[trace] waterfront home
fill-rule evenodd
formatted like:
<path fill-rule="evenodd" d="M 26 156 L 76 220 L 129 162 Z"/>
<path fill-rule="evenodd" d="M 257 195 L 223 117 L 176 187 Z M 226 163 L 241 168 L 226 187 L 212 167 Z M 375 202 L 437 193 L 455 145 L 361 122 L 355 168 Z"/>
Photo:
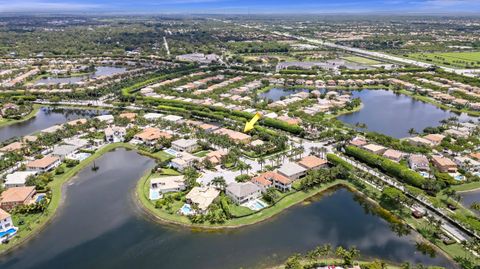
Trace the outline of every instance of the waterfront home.
<path fill-rule="evenodd" d="M 206 160 L 210 161 L 213 165 L 217 165 L 221 163 L 223 157 L 227 155 L 228 153 L 227 151 L 221 150 L 216 150 L 218 151 L 214 151 L 207 153 L 207 155 L 205 157 Z"/>
<path fill-rule="evenodd" d="M 411 144 L 417 146 L 431 146 L 433 145 L 431 141 L 421 137 L 416 136 L 418 137 L 412 137 L 405 139 Z"/>
<path fill-rule="evenodd" d="M 13 173 L 6 176 L 4 184 L 5 188 L 22 187 L 24 187 L 28 178 L 28 177 L 33 176 L 37 174 L 37 172 L 33 171 L 17 171 Z"/>
<path fill-rule="evenodd" d="M 128 112 L 123 113 L 119 114 L 119 117 L 122 118 L 128 119 L 131 123 L 132 122 L 134 121 L 136 117 L 136 113 Z"/>
<path fill-rule="evenodd" d="M 70 121 L 66 123 L 67 125 L 71 126 L 82 125 L 87 123 L 87 120 L 85 119 L 76 119 L 71 121 Z"/>
<path fill-rule="evenodd" d="M 169 166 L 179 171 L 182 171 L 189 167 L 192 167 L 195 162 L 196 161 L 200 161 L 200 158 L 186 152 L 184 152 L 180 154 L 175 158 L 170 161 Z"/>
<path fill-rule="evenodd" d="M 173 192 L 177 192 L 185 190 L 186 188 L 185 180 L 183 175 L 179 176 L 170 176 L 154 178 L 150 179 L 150 196 L 149 196 L 151 200 L 156 200 L 162 198 L 165 193 Z"/>
<path fill-rule="evenodd" d="M 293 181 L 298 179 L 306 174 L 307 170 L 306 168 L 298 164 L 293 162 L 283 164 L 277 171 L 280 174 L 288 178 Z"/>
<path fill-rule="evenodd" d="M 298 163 L 299 165 L 309 170 L 314 170 L 327 167 L 328 166 L 328 162 L 325 160 L 312 155 L 302 158 Z"/>
<path fill-rule="evenodd" d="M 26 165 L 27 170 L 30 171 L 47 172 L 52 170 L 61 164 L 60 158 L 53 156 L 48 155 L 40 159 L 35 160 L 28 163 Z"/>
<path fill-rule="evenodd" d="M 242 183 L 236 182 L 231 182 L 226 188 L 225 192 L 227 196 L 231 198 L 234 203 L 238 204 L 242 204 L 252 200 L 254 200 L 260 197 L 261 195 L 261 190 L 258 186 L 251 182 L 246 182 Z"/>
<path fill-rule="evenodd" d="M 135 135 L 134 138 L 135 139 L 144 143 L 148 145 L 152 145 L 156 143 L 160 138 L 171 139 L 173 136 L 171 134 L 164 132 L 157 128 L 151 127 L 145 129 L 141 132 Z"/>
<path fill-rule="evenodd" d="M 0 243 L 3 243 L 16 234 L 17 230 L 18 230 L 14 225 L 10 214 L 2 209 L 0 207 Z"/>
<path fill-rule="evenodd" d="M 442 156 L 432 156 L 432 162 L 435 167 L 441 172 L 448 173 L 456 173 L 457 171 L 457 164 L 450 159 Z"/>
<path fill-rule="evenodd" d="M 76 146 L 68 145 L 57 145 L 53 147 L 53 150 L 50 155 L 56 157 L 57 157 L 61 160 L 68 159 L 72 159 L 75 154 L 75 152 L 76 154 L 78 149 Z"/>
<path fill-rule="evenodd" d="M 356 137 L 349 142 L 349 143 L 354 146 L 358 147 L 362 147 L 368 144 L 368 143 L 364 138 L 358 137 Z"/>
<path fill-rule="evenodd" d="M 62 125 L 54 125 L 45 129 L 41 130 L 42 133 L 54 133 L 62 129 L 63 128 Z"/>
<path fill-rule="evenodd" d="M 476 153 L 471 153 L 470 155 L 473 159 L 478 160 L 480 160 L 480 152 L 474 152 Z"/>
<path fill-rule="evenodd" d="M 383 158 L 384 157 L 397 162 L 401 162 L 400 161 L 403 157 L 403 153 L 399 151 L 391 149 L 387 149 L 383 154 Z"/>
<path fill-rule="evenodd" d="M 409 165 L 412 170 L 421 171 L 430 171 L 429 162 L 426 156 L 422 155 L 415 154 L 411 154 L 408 159 Z"/>
<path fill-rule="evenodd" d="M 456 138 L 465 138 L 469 136 L 469 132 L 468 131 L 464 131 L 457 129 L 452 129 L 452 128 L 443 132 L 444 134 L 449 135 Z"/>
<path fill-rule="evenodd" d="M 384 147 L 379 145 L 373 144 L 368 144 L 363 146 L 363 150 L 364 148 L 365 150 L 378 155 L 381 155 L 388 149 Z"/>
<path fill-rule="evenodd" d="M 259 187 L 262 193 L 265 193 L 267 189 L 273 186 L 273 184 L 271 180 L 267 179 L 268 173 L 274 173 L 272 172 L 267 172 L 255 177 L 254 177 L 249 181 L 251 182 Z"/>
<path fill-rule="evenodd" d="M 428 140 L 434 145 L 439 145 L 445 137 L 444 135 L 438 134 L 429 134 L 423 137 L 423 138 Z"/>
<path fill-rule="evenodd" d="M 20 142 L 13 142 L 1 148 L 0 147 L 0 152 L 10 152 L 19 151 L 23 149 L 24 148 L 24 144 Z"/>
<path fill-rule="evenodd" d="M 105 141 L 108 142 L 112 143 L 123 142 L 126 134 L 126 128 L 122 127 L 114 126 L 110 127 L 107 127 L 104 131 L 105 137 Z"/>
<path fill-rule="evenodd" d="M 34 142 L 38 140 L 38 137 L 33 135 L 27 135 L 23 137 L 22 142 L 26 143 L 30 142 Z"/>
<path fill-rule="evenodd" d="M 480 171 L 480 162 L 466 156 L 459 156 L 454 158 L 454 161 L 458 166 L 459 167 L 467 171 L 472 172 L 476 171 Z"/>
<path fill-rule="evenodd" d="M 33 198 L 36 192 L 34 186 L 27 186 L 25 187 L 16 187 L 10 188 L 2 192 L 0 196 L 0 208 L 1 208 L 7 211 L 11 210 L 17 206 L 30 204 L 34 202 Z"/>
<path fill-rule="evenodd" d="M 174 150 L 184 152 L 191 152 L 195 150 L 198 146 L 198 140 L 196 139 L 181 139 L 173 141 L 171 145 Z"/>
<path fill-rule="evenodd" d="M 214 200 L 220 193 L 220 191 L 212 187 L 194 187 L 186 196 L 186 202 L 192 205 L 196 205 L 196 206 L 200 212 L 198 213 L 205 213 Z"/>

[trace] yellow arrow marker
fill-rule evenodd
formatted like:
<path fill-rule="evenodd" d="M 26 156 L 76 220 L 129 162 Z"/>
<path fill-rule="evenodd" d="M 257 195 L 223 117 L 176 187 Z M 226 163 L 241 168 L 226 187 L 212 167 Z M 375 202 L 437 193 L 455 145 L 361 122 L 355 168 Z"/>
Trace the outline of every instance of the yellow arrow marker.
<path fill-rule="evenodd" d="M 261 115 L 258 111 L 253 118 L 248 122 L 246 124 L 244 130 L 245 133 L 253 129 L 256 122 L 261 118 Z"/>

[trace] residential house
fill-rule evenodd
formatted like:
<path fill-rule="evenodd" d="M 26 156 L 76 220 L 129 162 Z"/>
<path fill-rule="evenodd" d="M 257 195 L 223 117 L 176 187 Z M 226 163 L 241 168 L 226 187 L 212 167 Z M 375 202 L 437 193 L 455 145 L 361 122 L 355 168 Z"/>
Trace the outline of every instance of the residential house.
<path fill-rule="evenodd" d="M 16 187 L 10 188 L 2 192 L 0 196 L 0 208 L 1 208 L 7 211 L 11 210 L 17 206 L 22 205 L 26 205 L 30 204 L 34 202 L 33 198 L 36 192 L 34 186 L 28 186 L 26 187 Z"/>
<path fill-rule="evenodd" d="M 421 171 L 430 171 L 429 162 L 426 156 L 422 155 L 415 154 L 411 154 L 408 159 L 409 165 L 412 170 Z"/>
<path fill-rule="evenodd" d="M 147 113 L 143 116 L 146 120 L 153 121 L 161 118 L 165 115 L 158 113 Z"/>
<path fill-rule="evenodd" d="M 175 123 L 180 123 L 183 119 L 183 117 L 174 115 L 168 115 L 163 118 L 163 119 L 170 122 Z"/>
<path fill-rule="evenodd" d="M 329 165 L 328 164 L 327 160 L 322 159 L 312 155 L 302 158 L 298 163 L 299 165 L 309 170 L 314 170 L 327 167 Z"/>
<path fill-rule="evenodd" d="M 57 157 L 61 160 L 68 159 L 72 159 L 74 155 L 77 151 L 77 147 L 76 146 L 68 145 L 58 145 L 54 146 L 53 150 L 50 155 L 56 157 Z"/>
<path fill-rule="evenodd" d="M 71 126 L 82 125 L 87 123 L 87 119 L 74 119 L 76 120 L 72 120 L 66 123 L 66 124 Z"/>
<path fill-rule="evenodd" d="M 379 155 L 381 155 L 388 149 L 384 147 L 379 145 L 373 144 L 366 144 L 368 145 L 364 145 L 363 148 L 364 149 L 370 152 Z"/>
<path fill-rule="evenodd" d="M 278 173 L 288 178 L 293 181 L 298 179 L 306 174 L 307 169 L 304 167 L 298 164 L 293 162 L 283 164 L 278 170 Z"/>
<path fill-rule="evenodd" d="M 47 172 L 52 170 L 61 164 L 60 158 L 53 156 L 48 155 L 40 159 L 35 160 L 30 162 L 26 164 L 27 171 Z"/>
<path fill-rule="evenodd" d="M 400 162 L 403 157 L 403 153 L 399 151 L 391 149 L 387 149 L 383 154 L 383 158 L 384 157 L 397 162 Z"/>
<path fill-rule="evenodd" d="M 10 238 L 15 235 L 18 229 L 14 226 L 11 216 L 9 213 L 0 208 L 0 243 L 3 243 Z"/>
<path fill-rule="evenodd" d="M 136 113 L 128 112 L 123 113 L 119 114 L 119 117 L 122 118 L 128 119 L 131 123 L 132 122 L 134 121 L 136 117 Z"/>
<path fill-rule="evenodd" d="M 225 135 L 227 136 L 233 141 L 237 143 L 241 143 L 245 144 L 249 142 L 251 140 L 251 136 L 240 132 L 224 128 L 221 128 L 213 132 L 220 135 Z"/>
<path fill-rule="evenodd" d="M 454 158 L 454 161 L 458 166 L 467 171 L 473 172 L 478 171 L 480 171 L 480 162 L 466 156 L 460 156 Z"/>
<path fill-rule="evenodd" d="M 110 127 L 107 127 L 104 131 L 105 137 L 105 141 L 111 143 L 124 142 L 124 140 L 126 133 L 126 128 L 122 127 L 114 126 Z"/>
<path fill-rule="evenodd" d="M 435 167 L 441 172 L 448 173 L 456 173 L 457 171 L 457 164 L 450 159 L 442 156 L 432 156 L 432 162 Z"/>
<path fill-rule="evenodd" d="M 193 155 L 186 152 L 184 152 L 180 154 L 175 158 L 170 161 L 169 166 L 179 171 L 182 171 L 189 167 L 192 167 L 195 161 L 201 160 L 197 157 Z"/>
<path fill-rule="evenodd" d="M 223 150 L 216 150 L 218 151 L 214 151 L 207 153 L 207 155 L 205 157 L 206 160 L 210 161 L 213 165 L 217 165 L 221 163 L 223 157 L 227 155 L 229 153 Z"/>
<path fill-rule="evenodd" d="M 145 129 L 141 132 L 135 135 L 134 139 L 141 141 L 146 144 L 148 145 L 152 145 L 156 143 L 156 141 L 160 139 L 160 138 L 171 139 L 173 136 L 171 134 L 164 132 L 157 128 L 150 127 Z"/>
<path fill-rule="evenodd" d="M 254 200 L 260 197 L 261 195 L 261 190 L 258 186 L 251 182 L 246 182 L 242 183 L 236 182 L 231 182 L 227 187 L 225 191 L 227 196 L 231 198 L 234 203 L 238 204 L 242 204 L 249 201 Z"/>
<path fill-rule="evenodd" d="M 8 152 L 19 151 L 23 149 L 24 145 L 23 143 L 19 142 L 13 142 L 1 148 L 0 147 L 0 152 Z"/>
<path fill-rule="evenodd" d="M 433 145 L 431 141 L 427 139 L 420 137 L 412 137 L 405 139 L 411 144 L 417 146 L 431 146 Z"/>
<path fill-rule="evenodd" d="M 186 188 L 185 180 L 183 175 L 179 176 L 170 176 L 155 178 L 150 179 L 150 200 L 156 200 L 162 198 L 163 194 L 171 192 L 177 192 L 185 190 Z"/>
<path fill-rule="evenodd" d="M 171 146 L 174 150 L 184 152 L 191 152 L 195 150 L 198 146 L 197 141 L 198 143 L 197 139 L 178 139 L 180 140 L 173 141 Z"/>
<path fill-rule="evenodd" d="M 114 116 L 112 115 L 102 115 L 95 117 L 95 118 L 102 122 L 111 123 L 113 123 L 114 119 Z"/>
<path fill-rule="evenodd" d="M 214 200 L 220 193 L 220 191 L 212 187 L 194 187 L 186 196 L 186 200 L 189 204 L 194 205 L 199 209 L 200 213 L 205 213 Z"/>
<path fill-rule="evenodd" d="M 358 147 L 362 147 L 368 144 L 368 143 L 365 139 L 360 137 L 355 137 L 357 138 L 352 139 L 349 143 L 354 146 Z"/>
<path fill-rule="evenodd" d="M 251 179 L 251 182 L 258 186 L 263 194 L 264 193 L 265 193 L 267 189 L 273 186 L 273 182 L 267 178 L 268 173 L 274 173 L 272 172 L 268 172 L 260 175 Z"/>
<path fill-rule="evenodd" d="M 33 171 L 17 171 L 15 172 L 6 176 L 4 184 L 5 188 L 22 187 L 24 187 L 28 178 L 37 174 L 37 172 Z"/>
<path fill-rule="evenodd" d="M 438 134 L 429 134 L 425 136 L 424 135 L 424 139 L 426 139 L 430 141 L 433 145 L 439 145 L 445 137 L 444 135 Z"/>

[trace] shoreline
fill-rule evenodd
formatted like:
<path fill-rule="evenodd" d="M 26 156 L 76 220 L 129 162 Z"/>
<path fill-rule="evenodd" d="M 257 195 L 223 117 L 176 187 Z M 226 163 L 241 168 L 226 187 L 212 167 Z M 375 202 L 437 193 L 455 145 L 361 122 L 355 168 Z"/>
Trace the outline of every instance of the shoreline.
<path fill-rule="evenodd" d="M 2 122 L 0 122 L 0 128 L 6 127 L 11 125 L 27 121 L 35 117 L 39 111 L 42 105 L 34 104 L 32 106 L 32 111 L 20 119 L 16 120 L 4 119 L 4 121 Z"/>

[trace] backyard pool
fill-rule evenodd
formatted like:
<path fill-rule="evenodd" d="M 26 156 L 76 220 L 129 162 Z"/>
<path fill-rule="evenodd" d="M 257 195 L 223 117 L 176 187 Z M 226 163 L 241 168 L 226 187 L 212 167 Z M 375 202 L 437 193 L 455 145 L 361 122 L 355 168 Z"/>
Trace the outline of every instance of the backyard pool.
<path fill-rule="evenodd" d="M 168 154 L 176 157 L 178 153 L 177 151 L 171 148 L 167 148 L 169 149 L 165 149 L 164 152 Z"/>
<path fill-rule="evenodd" d="M 42 201 L 46 196 L 45 194 L 40 194 L 38 195 L 37 196 L 35 202 L 38 203 Z"/>
<path fill-rule="evenodd" d="M 251 209 L 252 210 L 257 211 L 262 209 L 266 207 L 268 205 L 258 199 L 254 200 L 253 200 L 246 203 L 245 206 Z"/>
<path fill-rule="evenodd" d="M 184 215 L 192 215 L 194 212 L 189 204 L 184 204 L 180 209 L 180 213 Z"/>

